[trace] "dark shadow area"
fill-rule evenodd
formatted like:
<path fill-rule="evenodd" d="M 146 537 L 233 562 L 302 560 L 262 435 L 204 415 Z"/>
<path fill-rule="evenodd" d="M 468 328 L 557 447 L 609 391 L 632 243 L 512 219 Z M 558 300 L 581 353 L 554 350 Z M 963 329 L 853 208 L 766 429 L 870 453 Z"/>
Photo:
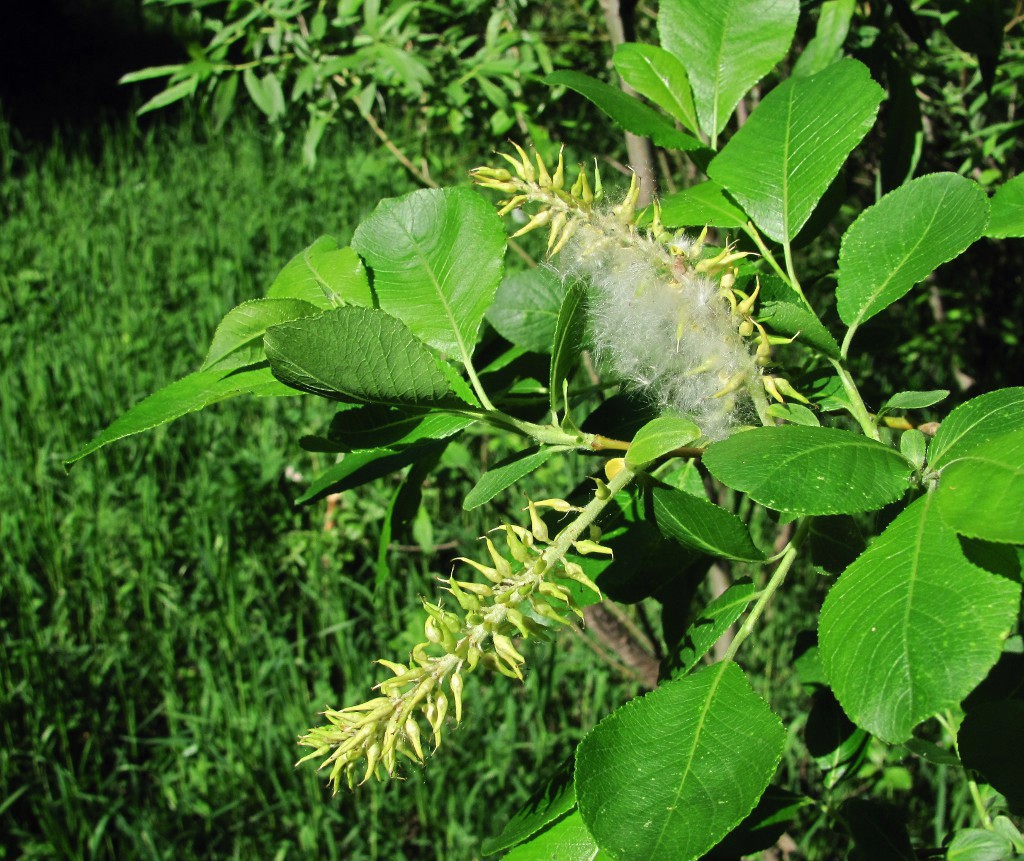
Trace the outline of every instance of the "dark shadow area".
<path fill-rule="evenodd" d="M 22 140 L 48 141 L 57 130 L 91 130 L 98 124 L 125 114 L 139 104 L 140 87 L 118 85 L 118 79 L 125 73 L 148 66 L 179 62 L 185 57 L 181 39 L 171 21 L 152 11 L 144 11 L 139 0 L 41 0 L 18 5 L 0 29 L 0 116 L 15 129 Z M 160 91 L 160 82 L 150 84 L 146 90 Z"/>

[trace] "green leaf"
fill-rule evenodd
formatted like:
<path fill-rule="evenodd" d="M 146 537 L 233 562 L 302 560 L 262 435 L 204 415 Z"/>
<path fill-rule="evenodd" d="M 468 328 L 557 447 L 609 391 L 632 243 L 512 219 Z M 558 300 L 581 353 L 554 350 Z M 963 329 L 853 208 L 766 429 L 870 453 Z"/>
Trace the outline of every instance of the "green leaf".
<path fill-rule="evenodd" d="M 900 498 L 908 488 L 913 467 L 898 451 L 855 433 L 831 428 L 792 426 L 758 428 L 736 434 L 709 447 L 702 460 L 713 475 L 728 486 L 746 493 L 754 500 L 772 509 L 793 514 L 849 514 L 877 509 Z"/>
<path fill-rule="evenodd" d="M 545 77 L 544 83 L 565 86 L 588 99 L 624 129 L 639 136 L 650 138 L 655 145 L 682 151 L 698 151 L 707 149 L 699 140 L 677 129 L 672 121 L 632 96 L 617 88 L 584 74 L 572 71 L 557 71 Z"/>
<path fill-rule="evenodd" d="M 279 79 L 273 74 L 268 74 L 260 78 L 250 68 L 243 70 L 243 82 L 254 104 L 272 121 L 279 119 L 285 114 L 285 103 L 283 91 Z"/>
<path fill-rule="evenodd" d="M 584 738 L 577 749 L 576 782 L 579 811 L 600 848 L 614 858 L 644 858 L 648 861 L 694 861 L 716 844 L 752 811 L 779 764 L 787 735 L 780 721 L 749 685 L 743 672 L 734 663 L 720 663 L 666 684 L 643 697 L 632 700 L 603 720 Z"/>
<path fill-rule="evenodd" d="M 578 812 L 573 811 L 554 822 L 526 843 L 521 844 L 505 855 L 503 861 L 564 861 L 611 861 L 604 853 L 599 851 L 582 818 Z"/>
<path fill-rule="evenodd" d="M 375 305 L 365 269 L 358 255 L 353 249 L 339 246 L 333 237 L 321 236 L 305 250 L 294 257 L 281 271 L 267 292 L 268 298 L 287 298 L 300 299 L 326 310 L 341 304 L 354 304 L 369 308 Z"/>
<path fill-rule="evenodd" d="M 1020 175 L 999 186 L 991 200 L 991 215 L 985 234 L 992 238 L 1007 238 L 1024 237 L 1024 175 Z"/>
<path fill-rule="evenodd" d="M 269 328 L 265 336 L 265 350 L 275 375 L 287 385 L 325 397 L 386 404 L 399 407 L 438 405 L 455 401 L 449 381 L 432 352 L 400 321 L 382 311 L 353 306 L 343 306 L 314 317 L 282 324 Z"/>
<path fill-rule="evenodd" d="M 728 511 L 708 501 L 678 490 L 667 488 L 653 487 L 652 494 L 656 522 L 662 533 L 688 547 L 697 549 L 712 555 L 743 561 L 762 561 L 766 557 L 754 544 L 744 523 Z"/>
<path fill-rule="evenodd" d="M 676 678 L 690 673 L 711 650 L 715 644 L 739 618 L 755 596 L 755 588 L 751 580 L 745 579 L 736 582 L 720 595 L 705 606 L 688 629 L 681 644 L 673 670 L 672 677 Z"/>
<path fill-rule="evenodd" d="M 388 449 L 376 449 L 353 452 L 343 456 L 341 460 L 317 476 L 306 491 L 296 499 L 296 504 L 304 504 L 315 501 L 327 495 L 344 491 L 370 482 L 438 453 L 447 444 L 443 441 L 423 443 L 409 446 L 398 452 Z"/>
<path fill-rule="evenodd" d="M 654 419 L 642 427 L 634 437 L 625 455 L 626 463 L 633 467 L 638 467 L 651 462 L 662 456 L 699 438 L 702 432 L 694 423 L 682 417 L 666 415 Z"/>
<path fill-rule="evenodd" d="M 243 394 L 262 396 L 279 396 L 295 393 L 276 381 L 266 366 L 227 373 L 223 370 L 209 370 L 193 373 L 155 392 L 122 415 L 64 463 L 68 466 L 112 442 L 159 426 L 223 400 Z"/>
<path fill-rule="evenodd" d="M 798 342 L 806 344 L 831 358 L 839 359 L 841 355 L 840 347 L 831 334 L 818 318 L 786 283 L 780 277 L 768 275 L 761 278 L 761 290 L 759 295 L 757 319 L 777 334 L 796 337 Z"/>
<path fill-rule="evenodd" d="M 942 401 L 949 395 L 949 390 L 931 390 L 927 391 L 913 391 L 897 392 L 885 401 L 876 414 L 880 417 L 895 410 L 913 410 L 926 408 Z"/>
<path fill-rule="evenodd" d="M 227 314 L 217 328 L 201 371 L 214 369 L 225 371 L 254 364 L 266 360 L 263 348 L 263 337 L 268 327 L 284 322 L 317 315 L 321 311 L 315 305 L 301 300 L 291 299 L 258 299 L 242 303 Z"/>
<path fill-rule="evenodd" d="M 1024 544 L 1024 426 L 1018 429 L 993 438 L 970 453 L 948 461 L 942 470 L 938 488 L 935 493 L 939 511 L 947 524 L 960 534 L 989 541 Z"/>
<path fill-rule="evenodd" d="M 416 336 L 442 352 L 468 362 L 478 335 L 479 327 L 501 281 L 506 240 L 505 230 L 493 207 L 471 188 L 422 189 L 399 198 L 384 200 L 356 230 L 351 244 L 374 270 L 374 289 L 381 308 L 404 322 Z"/>
<path fill-rule="evenodd" d="M 855 7 L 855 0 L 826 0 L 820 7 L 815 36 L 805 47 L 794 65 L 792 72 L 792 76 L 806 76 L 815 74 L 838 60 L 850 28 L 850 23 Z"/>
<path fill-rule="evenodd" d="M 486 318 L 502 337 L 515 345 L 534 352 L 547 353 L 551 351 L 559 313 L 566 291 L 563 281 L 549 269 L 540 267 L 506 276 L 499 286 L 493 303 L 486 314 Z"/>
<path fill-rule="evenodd" d="M 151 111 L 165 107 L 184 99 L 194 94 L 199 82 L 199 77 L 194 75 L 168 87 L 147 101 L 138 110 L 136 114 L 140 116 Z"/>
<path fill-rule="evenodd" d="M 721 0 L 711 3 L 700 0 L 675 0 L 660 4 L 658 26 L 661 45 L 681 60 L 686 68 L 702 129 L 713 139 L 721 132 L 741 98 L 786 55 L 795 32 L 799 11 L 798 0 L 779 0 L 769 3 L 758 0 Z"/>
<path fill-rule="evenodd" d="M 965 766 L 976 771 L 994 788 L 1003 794 L 1014 807 L 1024 807 L 1024 747 L 1018 743 L 1024 722 L 1024 699 L 1006 699 L 982 703 L 970 709 L 955 738 Z"/>
<path fill-rule="evenodd" d="M 474 422 L 474 418 L 433 410 L 426 412 L 397 409 L 377 404 L 370 404 L 352 409 L 343 410 L 336 414 L 331 423 L 325 442 L 329 447 L 320 447 L 315 450 L 347 451 L 380 448 L 396 449 L 426 439 L 442 439 L 454 435 Z"/>
<path fill-rule="evenodd" d="M 574 368 L 581 352 L 586 320 L 585 309 L 586 290 L 584 284 L 577 282 L 571 285 L 567 291 L 559 311 L 553 344 L 549 383 L 549 401 L 552 412 L 557 414 L 562 406 L 563 384 Z"/>
<path fill-rule="evenodd" d="M 727 189 L 765 234 L 780 243 L 792 240 L 809 218 L 849 154 L 872 126 L 884 93 L 862 63 L 847 58 L 810 77 L 788 79 L 769 93 L 708 167 L 708 175 Z"/>
<path fill-rule="evenodd" d="M 722 228 L 736 228 L 744 226 L 747 219 L 742 210 L 726 197 L 722 188 L 717 182 L 706 181 L 670 195 L 661 200 L 661 220 L 666 227 L 690 227 L 707 225 Z"/>
<path fill-rule="evenodd" d="M 930 466 L 939 470 L 954 459 L 973 454 L 980 448 L 987 448 L 993 439 L 1024 427 L 1024 386 L 1002 389 L 977 397 L 954 409 L 941 424 L 930 446 Z"/>
<path fill-rule="evenodd" d="M 837 296 L 838 314 L 848 326 L 857 327 L 899 299 L 940 265 L 956 257 L 981 236 L 988 219 L 988 203 L 984 192 L 976 183 L 952 173 L 936 173 L 913 180 L 886 195 L 858 216 L 843 237 L 840 251 Z"/>
<path fill-rule="evenodd" d="M 616 48 L 613 59 L 616 70 L 625 83 L 663 109 L 695 136 L 699 134 L 699 125 L 685 68 L 676 56 L 658 46 L 633 43 L 623 43 Z"/>
<path fill-rule="evenodd" d="M 184 64 L 174 64 L 161 66 L 149 67 L 122 75 L 118 80 L 118 84 L 124 85 L 153 79 L 159 77 L 168 77 L 176 74 L 184 68 Z"/>
<path fill-rule="evenodd" d="M 956 832 L 950 842 L 945 856 L 948 861 L 1006 861 L 1015 857 L 1012 844 L 1006 837 L 984 829 L 968 828 Z"/>
<path fill-rule="evenodd" d="M 484 840 L 481 846 L 481 854 L 488 855 L 512 848 L 538 832 L 545 826 L 568 813 L 575 807 L 576 801 L 572 770 L 572 760 L 562 767 L 536 791 L 525 804 L 514 813 L 500 835 Z"/>
<path fill-rule="evenodd" d="M 939 518 L 933 496 L 924 496 L 904 510 L 836 582 L 823 604 L 819 622 L 820 653 L 829 682 L 844 710 L 856 724 L 889 743 L 904 742 L 919 723 L 944 709 L 955 707 L 981 681 L 1000 656 L 1003 641 L 1016 617 L 1021 586 L 970 563 L 956 535 Z"/>
<path fill-rule="evenodd" d="M 487 502 L 499 493 L 535 470 L 556 454 L 570 449 L 560 446 L 545 446 L 538 449 L 534 448 L 508 457 L 483 474 L 480 479 L 467 495 L 463 503 L 464 510 L 470 510 Z"/>

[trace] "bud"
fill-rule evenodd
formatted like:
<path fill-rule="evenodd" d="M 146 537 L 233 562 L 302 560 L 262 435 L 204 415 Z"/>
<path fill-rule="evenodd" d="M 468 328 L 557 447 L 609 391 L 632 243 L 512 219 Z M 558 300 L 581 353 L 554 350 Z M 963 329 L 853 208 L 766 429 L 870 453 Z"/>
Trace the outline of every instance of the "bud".
<path fill-rule="evenodd" d="M 419 726 L 414 718 L 409 718 L 406 722 L 404 728 L 406 736 L 414 752 L 417 759 L 422 763 L 425 759 L 421 745 Z"/>
<path fill-rule="evenodd" d="M 449 680 L 449 684 L 453 697 L 455 705 L 455 720 L 456 724 L 461 723 L 462 717 L 462 704 L 463 682 L 461 674 L 456 671 Z"/>
<path fill-rule="evenodd" d="M 612 481 L 622 470 L 625 466 L 625 462 L 624 458 L 612 458 L 605 462 L 604 469 L 605 475 L 608 481 Z"/>
<path fill-rule="evenodd" d="M 530 501 L 528 504 L 528 509 L 530 516 L 532 533 L 537 540 L 548 544 L 550 540 L 547 526 L 538 514 L 537 508 L 534 502 Z"/>

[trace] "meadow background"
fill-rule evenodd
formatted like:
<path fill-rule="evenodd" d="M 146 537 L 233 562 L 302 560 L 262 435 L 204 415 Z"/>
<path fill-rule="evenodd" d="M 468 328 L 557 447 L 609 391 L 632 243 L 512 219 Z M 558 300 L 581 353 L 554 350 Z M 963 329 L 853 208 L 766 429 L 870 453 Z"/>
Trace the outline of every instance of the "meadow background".
<path fill-rule="evenodd" d="M 595 721 L 638 690 L 571 634 L 533 653 L 524 686 L 471 681 L 465 722 L 440 755 L 399 783 L 371 784 L 332 798 L 311 766 L 295 769 L 297 735 L 317 722 L 320 708 L 361 700 L 379 675 L 370 660 L 408 652 L 420 596 L 436 594 L 435 576 L 449 572 L 453 541 L 465 547 L 480 533 L 480 514 L 462 514 L 459 498 L 483 471 L 486 446 L 452 446 L 424 497 L 429 519 L 408 543 L 392 542 L 383 557 L 393 576 L 378 579 L 379 529 L 394 483 L 387 480 L 345 495 L 329 517 L 325 502 L 297 510 L 291 503 L 324 460 L 299 449 L 297 439 L 327 423 L 331 411 L 307 399 L 236 400 L 101 451 L 65 474 L 62 461 L 128 406 L 199 365 L 218 321 L 235 304 L 261 295 L 284 263 L 322 233 L 344 241 L 379 200 L 417 187 L 364 127 L 330 129 L 312 170 L 302 167 L 298 140 L 279 145 L 254 111 L 241 110 L 221 132 L 188 106 L 137 121 L 132 115 L 142 96 L 113 84 L 122 72 L 179 56 L 175 33 L 153 28 L 130 0 L 78 3 L 49 0 L 20 34 L 8 28 L 0 71 L 0 858 L 471 859 Z M 1020 381 L 1021 245 L 984 245 L 944 287 L 944 315 L 937 321 L 927 294 L 876 328 L 878 347 L 861 376 L 878 389 L 948 387 L 960 372 L 990 388 Z M 752 660 L 770 681 L 774 707 L 797 716 L 809 701 L 789 669 L 796 635 L 825 586 L 808 570 L 805 591 L 773 613 Z M 885 790 L 923 822 L 961 815 L 948 801 L 944 767 L 877 762 Z M 500 141 L 468 134 L 459 146 L 435 147 L 434 178 L 455 183 Z M 927 168 L 974 170 L 986 137 L 984 127 L 951 133 L 950 160 Z M 575 126 L 574 139 L 614 149 L 622 142 L 599 122 Z M 802 775 L 808 766 L 797 717 L 783 770 Z M 953 91 L 934 121 L 954 129 L 963 98 Z M 45 72 L 26 60 L 44 41 L 61 61 Z M 566 488 L 566 478 L 540 472 L 536 481 Z"/>

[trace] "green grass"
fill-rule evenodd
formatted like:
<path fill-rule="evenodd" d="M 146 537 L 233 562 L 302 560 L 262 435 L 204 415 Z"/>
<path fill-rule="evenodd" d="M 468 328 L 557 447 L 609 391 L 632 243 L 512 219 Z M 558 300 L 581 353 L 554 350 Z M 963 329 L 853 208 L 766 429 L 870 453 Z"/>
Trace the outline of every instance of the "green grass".
<path fill-rule="evenodd" d="M 0 208 L 0 681 L 0 858 L 476 858 L 480 839 L 495 832 L 544 771 L 557 765 L 585 730 L 627 694 L 576 640 L 532 651 L 532 670 L 524 687 L 483 679 L 467 690 L 467 718 L 425 770 L 386 786 L 368 785 L 332 799 L 311 767 L 295 768 L 297 735 L 318 721 L 317 710 L 363 699 L 378 676 L 371 659 L 401 656 L 420 595 L 433 593 L 439 560 L 415 552 L 393 552 L 386 595 L 373 593 L 379 524 L 387 501 L 387 485 L 345 497 L 335 531 L 325 532 L 323 504 L 297 512 L 290 503 L 299 489 L 284 476 L 289 465 L 308 476 L 314 466 L 295 441 L 324 423 L 329 411 L 308 399 L 235 401 L 102 451 L 65 474 L 61 461 L 129 405 L 198 365 L 218 320 L 235 303 L 260 295 L 287 259 L 323 232 L 344 240 L 377 200 L 412 188 L 404 174 L 368 140 L 338 134 L 323 143 L 316 172 L 306 174 L 294 153 L 275 151 L 257 126 L 240 123 L 215 140 L 190 123 L 143 132 L 129 126 L 111 130 L 98 142 L 60 141 L 41 151 L 17 155 L 0 132 Z M 470 537 L 477 524 L 450 518 L 434 524 L 436 542 Z"/>

